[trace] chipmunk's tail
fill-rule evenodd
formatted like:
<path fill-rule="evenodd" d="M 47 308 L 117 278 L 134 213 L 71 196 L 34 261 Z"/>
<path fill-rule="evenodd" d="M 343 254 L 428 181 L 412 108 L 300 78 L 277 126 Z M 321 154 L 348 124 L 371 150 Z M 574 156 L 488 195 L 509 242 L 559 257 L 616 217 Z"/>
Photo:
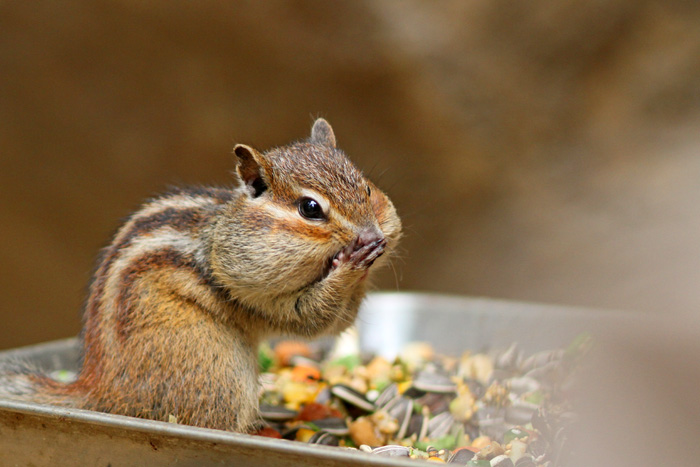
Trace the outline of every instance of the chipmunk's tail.
<path fill-rule="evenodd" d="M 0 399 L 7 399 L 71 407 L 81 407 L 83 398 L 72 390 L 70 381 L 63 382 L 52 378 L 24 362 L 11 360 L 7 361 L 0 361 Z"/>

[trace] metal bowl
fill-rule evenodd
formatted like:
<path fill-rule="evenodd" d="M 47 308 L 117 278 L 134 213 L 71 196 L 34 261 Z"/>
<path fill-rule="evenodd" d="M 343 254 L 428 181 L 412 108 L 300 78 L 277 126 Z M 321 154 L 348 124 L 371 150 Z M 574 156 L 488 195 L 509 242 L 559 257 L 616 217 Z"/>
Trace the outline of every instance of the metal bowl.
<path fill-rule="evenodd" d="M 265 438 L 109 414 L 0 399 L 0 456 L 3 465 L 205 465 L 224 464 L 271 466 L 416 466 L 416 461 L 372 456 L 358 451 Z M 505 347 L 515 342 L 528 353 L 567 345 L 580 332 L 592 332 L 615 313 L 556 306 L 418 293 L 375 293 L 367 297 L 358 320 L 361 349 L 391 357 L 406 343 L 416 340 L 430 342 L 437 351 L 457 355 L 468 349 L 476 351 L 491 347 Z M 76 339 L 66 339 L 49 343 L 0 352 L 0 360 L 20 358 L 48 371 L 76 368 L 79 350 Z"/>

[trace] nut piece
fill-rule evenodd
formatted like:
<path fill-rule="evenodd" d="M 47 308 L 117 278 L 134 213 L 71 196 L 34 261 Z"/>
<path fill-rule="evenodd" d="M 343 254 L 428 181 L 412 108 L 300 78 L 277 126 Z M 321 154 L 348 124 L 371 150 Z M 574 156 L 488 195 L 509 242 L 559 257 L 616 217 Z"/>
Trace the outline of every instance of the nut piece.
<path fill-rule="evenodd" d="M 363 444 L 371 446 L 378 446 L 383 443 L 375 431 L 375 428 L 371 421 L 365 417 L 361 417 L 349 425 L 349 434 L 351 438 L 356 445 L 361 445 Z"/>
<path fill-rule="evenodd" d="M 481 449 L 479 451 L 475 456 L 479 459 L 483 459 L 490 460 L 493 458 L 504 454 L 505 452 L 504 448 L 498 443 L 494 441 Z"/>
<path fill-rule="evenodd" d="M 300 355 L 306 357 L 310 357 L 311 353 L 309 345 L 305 342 L 288 340 L 279 342 L 275 347 L 274 352 L 278 362 L 283 366 L 289 365 L 292 357 Z"/>
<path fill-rule="evenodd" d="M 475 438 L 472 443 L 472 447 L 480 450 L 488 446 L 492 442 L 490 438 L 487 436 L 480 436 L 476 438 Z"/>

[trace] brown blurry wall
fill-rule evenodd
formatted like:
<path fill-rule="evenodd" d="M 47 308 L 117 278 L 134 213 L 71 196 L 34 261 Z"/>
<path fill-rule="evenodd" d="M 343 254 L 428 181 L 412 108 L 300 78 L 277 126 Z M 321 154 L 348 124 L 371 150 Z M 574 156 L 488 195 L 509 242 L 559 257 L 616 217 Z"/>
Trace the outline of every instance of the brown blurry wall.
<path fill-rule="evenodd" d="M 229 184 L 234 162 L 231 149 L 237 141 L 265 148 L 307 136 L 313 117 L 324 116 L 333 124 L 341 148 L 394 199 L 407 230 L 399 261 L 377 281 L 382 288 L 481 295 L 522 300 L 654 311 L 697 310 L 700 300 L 700 2 L 685 1 L 610 0 L 532 1 L 478 1 L 254 2 L 93 1 L 0 2 L 0 349 L 77 334 L 86 285 L 99 248 L 106 244 L 122 218 L 147 198 L 174 184 Z"/>

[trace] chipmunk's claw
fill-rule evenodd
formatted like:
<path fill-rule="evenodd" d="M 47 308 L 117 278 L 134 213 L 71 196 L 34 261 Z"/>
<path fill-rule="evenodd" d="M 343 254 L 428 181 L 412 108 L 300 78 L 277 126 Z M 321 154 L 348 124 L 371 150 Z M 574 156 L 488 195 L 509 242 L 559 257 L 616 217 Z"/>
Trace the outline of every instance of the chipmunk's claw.
<path fill-rule="evenodd" d="M 353 269 L 367 269 L 384 253 L 387 241 L 383 236 L 377 234 L 369 235 L 362 234 L 351 243 L 336 254 L 331 263 L 331 269 L 334 269 L 344 263 L 350 263 Z"/>
<path fill-rule="evenodd" d="M 350 257 L 350 259 L 353 263 L 354 267 L 358 269 L 365 269 L 370 267 L 384 252 L 386 244 L 386 239 L 382 238 L 360 248 L 354 251 Z"/>

